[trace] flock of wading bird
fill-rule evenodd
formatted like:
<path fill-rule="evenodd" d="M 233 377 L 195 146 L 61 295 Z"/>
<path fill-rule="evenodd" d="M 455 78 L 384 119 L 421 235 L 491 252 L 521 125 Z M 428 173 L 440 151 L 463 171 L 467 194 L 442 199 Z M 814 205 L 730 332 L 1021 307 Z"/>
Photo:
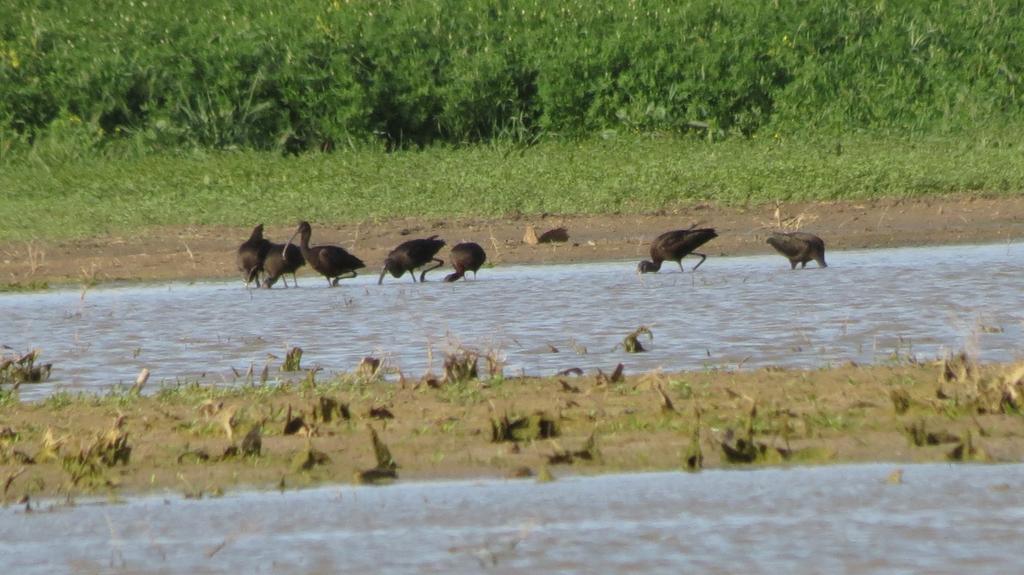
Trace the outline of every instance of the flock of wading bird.
<path fill-rule="evenodd" d="M 330 287 L 337 286 L 341 279 L 357 277 L 357 270 L 367 267 L 362 260 L 338 245 L 310 245 L 312 227 L 303 220 L 286 244 L 274 243 L 263 237 L 263 224 L 257 225 L 249 238 L 238 247 L 236 260 L 247 287 L 252 284 L 270 289 L 280 277 L 288 288 L 285 274 L 292 274 L 296 287 L 295 272 L 306 264 L 326 278 Z M 681 260 L 688 255 L 700 256 L 700 260 L 692 270 L 698 269 L 707 255 L 694 251 L 717 236 L 714 228 L 691 228 L 664 232 L 654 239 L 650 248 L 651 261 L 641 261 L 637 268 L 638 273 L 658 272 L 665 261 L 675 261 L 684 272 Z M 398 279 L 407 272 L 416 283 L 415 270 L 420 269 L 420 282 L 425 281 L 426 273 L 445 264 L 436 255 L 447 243 L 434 234 L 433 236 L 405 241 L 389 252 L 383 264 L 378 281 L 379 286 L 387 273 Z M 800 263 L 802 269 L 809 261 L 815 261 L 819 267 L 826 267 L 824 242 L 819 236 L 803 232 L 773 232 L 766 242 L 790 261 L 792 270 Z M 464 242 L 453 246 L 449 258 L 455 271 L 444 278 L 444 282 L 452 282 L 464 277 L 470 270 L 475 275 L 488 259 L 484 249 L 475 242 Z M 564 229 L 559 229 L 557 234 L 563 242 L 568 238 Z M 299 235 L 299 245 L 292 243 Z"/>

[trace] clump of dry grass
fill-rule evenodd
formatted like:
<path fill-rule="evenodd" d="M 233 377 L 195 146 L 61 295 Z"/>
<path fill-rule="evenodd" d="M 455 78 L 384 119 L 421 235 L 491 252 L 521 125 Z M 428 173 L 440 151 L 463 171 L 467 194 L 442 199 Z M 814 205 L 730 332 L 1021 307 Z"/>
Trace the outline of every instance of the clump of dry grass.
<path fill-rule="evenodd" d="M 572 464 L 582 461 L 596 461 L 600 460 L 600 452 L 597 446 L 596 434 L 592 432 L 579 450 L 564 450 L 558 443 L 553 441 L 555 451 L 546 457 L 549 465 L 562 464 Z"/>
<path fill-rule="evenodd" d="M 704 460 L 701 442 L 702 410 L 695 403 L 694 408 L 694 418 L 695 420 L 688 448 L 684 456 L 684 465 L 686 470 L 693 472 L 698 471 L 702 469 Z"/>
<path fill-rule="evenodd" d="M 370 431 L 371 439 L 376 461 L 376 466 L 368 470 L 357 471 L 354 476 L 355 482 L 361 484 L 376 484 L 393 480 L 397 478 L 397 473 L 398 465 L 387 446 L 379 437 L 375 429 L 367 423 L 367 429 Z"/>
<path fill-rule="evenodd" d="M 46 381 L 50 376 L 52 369 L 52 363 L 36 364 L 41 352 L 38 348 L 23 354 L 5 354 L 0 357 L 0 384 L 11 384 L 16 388 L 24 383 L 40 383 Z"/>
<path fill-rule="evenodd" d="M 464 347 L 460 347 L 450 353 L 446 353 L 444 360 L 445 383 L 458 383 L 466 381 L 474 380 L 478 378 L 478 364 L 479 354 L 477 351 Z"/>
<path fill-rule="evenodd" d="M 287 352 L 283 363 L 281 369 L 282 372 L 296 372 L 301 371 L 301 362 L 303 351 L 300 347 L 292 347 Z"/>
<path fill-rule="evenodd" d="M 128 442 L 128 433 L 123 429 L 126 419 L 125 415 L 119 415 L 114 421 L 110 429 L 95 436 L 92 441 L 81 447 L 77 453 L 67 455 L 59 454 L 60 463 L 68 477 L 69 487 L 95 487 L 112 484 L 104 475 L 104 469 L 120 464 L 129 465 L 132 449 Z"/>
<path fill-rule="evenodd" d="M 653 341 L 653 332 L 646 326 L 640 326 L 624 338 L 621 344 L 625 352 L 630 353 L 639 353 L 647 351 L 641 344 L 639 340 L 641 335 L 645 335 L 648 337 L 648 341 Z"/>
<path fill-rule="evenodd" d="M 538 412 L 528 416 L 511 416 L 507 413 L 491 418 L 491 441 L 495 443 L 526 441 L 552 438 L 558 436 L 559 432 L 556 421 L 545 413 Z"/>

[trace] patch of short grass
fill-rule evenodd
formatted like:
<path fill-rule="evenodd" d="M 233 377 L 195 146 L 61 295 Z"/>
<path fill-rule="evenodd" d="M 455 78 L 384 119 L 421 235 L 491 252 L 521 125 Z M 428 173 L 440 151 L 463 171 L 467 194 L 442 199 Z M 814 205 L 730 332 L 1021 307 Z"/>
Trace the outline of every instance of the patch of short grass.
<path fill-rule="evenodd" d="M 0 172 L 0 240 L 60 238 L 129 233 L 151 226 L 286 224 L 301 218 L 317 222 L 376 221 L 397 217 L 498 217 L 516 214 L 563 213 L 637 213 L 674 209 L 705 202 L 737 205 L 806 200 L 849 200 L 953 194 L 1009 194 L 1024 189 L 1024 157 L 1020 143 L 1004 143 L 992 133 L 971 138 L 859 136 L 731 140 L 713 143 L 683 137 L 623 136 L 582 141 L 549 140 L 532 147 L 513 150 L 499 144 L 454 148 L 441 146 L 389 153 L 373 148 L 286 157 L 274 152 L 198 152 L 118 158 L 91 157 L 67 162 L 47 162 L 44 156 L 8 164 Z"/>

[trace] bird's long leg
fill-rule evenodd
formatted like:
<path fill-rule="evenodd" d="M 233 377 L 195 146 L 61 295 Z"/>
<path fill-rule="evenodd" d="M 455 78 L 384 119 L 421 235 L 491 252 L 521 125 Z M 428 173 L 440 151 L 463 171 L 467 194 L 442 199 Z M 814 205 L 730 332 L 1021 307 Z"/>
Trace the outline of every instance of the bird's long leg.
<path fill-rule="evenodd" d="M 700 267 L 700 266 L 704 261 L 706 259 L 706 255 L 704 254 L 699 253 L 695 252 L 692 252 L 692 255 L 700 256 L 701 258 L 700 262 L 697 263 L 693 269 L 693 271 Z"/>
<path fill-rule="evenodd" d="M 432 261 L 437 262 L 434 266 L 426 268 L 421 271 L 420 277 L 420 281 L 423 282 L 425 278 L 425 274 L 430 271 L 444 265 L 444 260 L 437 258 L 432 258 Z"/>
<path fill-rule="evenodd" d="M 338 286 L 341 279 L 349 279 L 357 277 L 356 271 L 349 271 L 334 278 L 333 282 L 333 286 Z"/>

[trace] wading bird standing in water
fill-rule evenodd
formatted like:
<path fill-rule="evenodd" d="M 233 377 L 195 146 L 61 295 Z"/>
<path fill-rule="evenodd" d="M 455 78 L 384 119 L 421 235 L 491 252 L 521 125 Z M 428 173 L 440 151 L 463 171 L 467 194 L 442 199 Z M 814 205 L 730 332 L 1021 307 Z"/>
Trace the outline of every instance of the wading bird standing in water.
<path fill-rule="evenodd" d="M 813 260 L 822 268 L 827 267 L 824 256 L 825 248 L 823 240 L 814 234 L 799 232 L 786 233 L 782 232 L 775 232 L 765 241 L 779 253 L 789 259 L 791 265 L 791 269 L 795 269 L 797 264 L 801 264 L 801 269 L 805 268 L 807 263 Z"/>
<path fill-rule="evenodd" d="M 479 244 L 472 242 L 466 242 L 455 245 L 452 249 L 450 255 L 450 260 L 455 271 L 444 278 L 444 282 L 453 282 L 464 277 L 467 271 L 472 271 L 475 277 L 477 272 L 486 260 L 486 254 L 483 248 Z"/>
<path fill-rule="evenodd" d="M 246 287 L 255 282 L 259 286 L 259 276 L 263 268 L 263 262 L 270 247 L 271 243 L 263 237 L 264 224 L 260 224 L 254 227 L 249 238 L 239 246 L 236 256 L 236 263 L 244 278 Z"/>
<path fill-rule="evenodd" d="M 285 274 L 292 274 L 294 287 L 298 287 L 295 272 L 306 263 L 298 246 L 285 244 L 270 243 L 266 256 L 263 262 L 263 268 L 265 276 L 262 287 L 271 288 L 276 282 L 280 277 L 287 289 L 288 286 Z"/>
<path fill-rule="evenodd" d="M 445 241 L 434 235 L 427 238 L 414 239 L 404 242 L 391 251 L 386 258 L 379 278 L 378 285 L 382 284 L 385 273 L 389 273 L 396 278 L 400 278 L 407 270 L 412 277 L 414 282 L 416 282 L 414 270 L 432 261 L 437 264 L 421 271 L 420 282 L 424 281 L 427 272 L 443 265 L 444 261 L 434 256 L 445 245 Z"/>
<path fill-rule="evenodd" d="M 702 259 L 693 267 L 694 271 L 706 260 L 706 255 L 693 251 L 718 236 L 713 228 L 691 229 L 673 230 L 659 235 L 652 243 L 650 249 L 651 261 L 641 261 L 637 268 L 639 273 L 658 272 L 663 261 L 676 261 L 682 271 L 684 271 L 681 261 L 686 255 L 694 254 Z"/>
<path fill-rule="evenodd" d="M 307 221 L 301 221 L 296 231 L 288 241 L 286 246 L 291 246 L 296 235 L 300 236 L 299 248 L 302 256 L 311 267 L 326 278 L 330 287 L 337 286 L 340 279 L 345 278 L 353 278 L 357 276 L 356 270 L 366 266 L 358 257 L 351 254 L 341 247 L 333 245 L 324 245 L 310 246 L 311 226 Z"/>

